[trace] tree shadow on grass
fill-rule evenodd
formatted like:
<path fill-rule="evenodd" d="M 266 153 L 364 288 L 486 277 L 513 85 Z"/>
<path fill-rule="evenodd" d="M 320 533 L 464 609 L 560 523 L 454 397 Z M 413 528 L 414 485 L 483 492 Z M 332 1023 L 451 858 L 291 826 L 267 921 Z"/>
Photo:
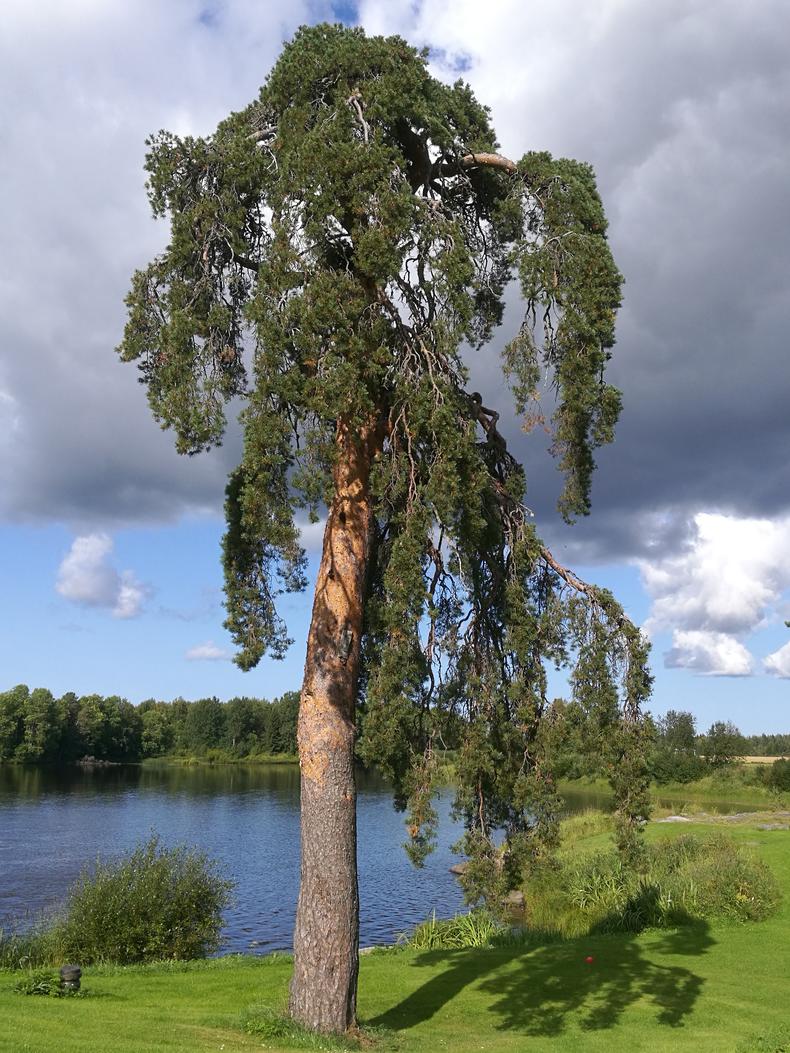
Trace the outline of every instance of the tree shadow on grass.
<path fill-rule="evenodd" d="M 656 964 L 644 955 L 701 956 L 714 944 L 707 923 L 689 919 L 675 930 L 667 931 L 646 948 L 635 933 L 613 933 L 607 918 L 587 938 L 562 941 L 549 937 L 542 942 L 537 934 L 532 945 L 488 950 L 433 951 L 422 954 L 413 962 L 417 968 L 448 966 L 395 1006 L 370 1023 L 388 1028 L 405 1029 L 428 1020 L 469 986 L 482 994 L 481 1007 L 500 1018 L 495 1027 L 535 1036 L 559 1036 L 571 1021 L 584 1030 L 600 1030 L 614 1027 L 628 1007 L 643 1000 L 655 1007 L 657 1024 L 673 1028 L 682 1027 L 699 996 L 704 980 L 682 964 Z"/>
<path fill-rule="evenodd" d="M 496 997 L 490 1009 L 501 1017 L 499 1028 L 519 1031 L 532 1035 L 557 1036 L 564 1030 L 569 1017 L 575 1018 L 583 1030 L 601 1030 L 615 1026 L 627 1008 L 638 1001 L 645 1001 L 656 1008 L 656 1023 L 674 1028 L 682 1026 L 700 994 L 704 981 L 684 965 L 659 965 L 645 957 L 644 949 L 633 934 L 594 937 L 541 949 L 513 962 L 511 967 L 489 977 L 480 984 L 480 990 Z M 703 954 L 713 943 L 705 923 L 677 930 L 649 948 L 651 952 L 691 955 Z M 592 963 L 585 961 L 589 953 L 594 959 Z"/>

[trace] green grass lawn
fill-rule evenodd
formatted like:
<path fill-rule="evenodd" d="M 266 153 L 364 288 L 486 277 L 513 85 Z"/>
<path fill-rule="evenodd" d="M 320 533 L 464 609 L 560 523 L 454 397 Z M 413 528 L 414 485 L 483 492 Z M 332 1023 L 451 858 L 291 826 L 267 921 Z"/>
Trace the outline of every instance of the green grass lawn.
<path fill-rule="evenodd" d="M 362 958 L 359 1005 L 362 1023 L 385 1032 L 381 1048 L 403 1051 L 597 1051 L 734 1051 L 745 1039 L 790 1023 L 790 830 L 762 831 L 745 822 L 732 827 L 731 836 L 753 848 L 773 869 L 784 888 L 785 902 L 777 915 L 763 923 L 687 927 L 673 931 L 654 931 L 635 936 L 597 936 L 527 949 L 376 953 Z M 240 1013 L 253 1003 L 284 1006 L 290 969 L 287 957 L 223 959 L 189 965 L 86 970 L 83 985 L 92 992 L 88 998 L 61 1000 L 20 996 L 11 989 L 17 974 L 0 973 L 0 1050 L 16 1053 L 146 1053 L 154 1051 L 285 1049 L 274 1041 L 246 1035 L 239 1030 Z M 668 824 L 650 826 L 650 838 L 676 837 L 681 828 Z M 682 831 L 711 829 L 700 824 L 683 824 Z M 594 835 L 585 844 L 605 844 L 605 835 Z"/>

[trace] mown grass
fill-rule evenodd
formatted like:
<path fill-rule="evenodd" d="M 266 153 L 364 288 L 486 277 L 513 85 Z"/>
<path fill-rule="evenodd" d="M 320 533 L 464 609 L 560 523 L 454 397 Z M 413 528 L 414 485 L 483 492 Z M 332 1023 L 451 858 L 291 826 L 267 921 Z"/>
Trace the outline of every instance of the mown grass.
<path fill-rule="evenodd" d="M 411 1052 L 426 1051 L 593 1051 L 679 1051 L 779 1050 L 790 1021 L 786 987 L 790 968 L 790 830 L 765 831 L 737 823 L 730 835 L 770 865 L 783 887 L 785 899 L 775 915 L 763 923 L 705 922 L 636 934 L 593 934 L 582 938 L 481 950 L 389 950 L 362 957 L 359 1004 L 361 1023 L 370 1030 L 344 1046 Z M 300 1037 L 248 1034 L 243 1029 L 244 1014 L 275 1018 L 285 1005 L 291 964 L 286 955 L 267 958 L 229 958 L 186 964 L 86 969 L 83 983 L 91 995 L 79 1000 L 26 997 L 12 991 L 20 973 L 0 973 L 0 1050 L 18 1053 L 151 1053 L 199 1050 L 299 1049 Z M 577 851 L 605 847 L 607 832 L 594 832 L 576 841 Z M 651 824 L 648 836 L 656 844 L 681 832 L 671 824 Z M 710 825 L 683 824 L 682 833 L 709 833 Z M 343 1049 L 344 1045 L 311 1039 L 313 1049 Z"/>

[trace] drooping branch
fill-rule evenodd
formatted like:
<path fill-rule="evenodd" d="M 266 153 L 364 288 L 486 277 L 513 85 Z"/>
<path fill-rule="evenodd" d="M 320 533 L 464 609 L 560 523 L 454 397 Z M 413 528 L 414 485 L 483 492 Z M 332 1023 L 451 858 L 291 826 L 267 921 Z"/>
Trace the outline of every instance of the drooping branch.
<path fill-rule="evenodd" d="M 260 265 L 248 257 L 235 252 L 233 256 L 233 261 L 248 270 L 257 275 L 260 267 Z"/>
<path fill-rule="evenodd" d="M 586 597 L 594 609 L 604 616 L 615 632 L 625 639 L 627 652 L 641 650 L 646 646 L 640 630 L 606 591 L 584 581 L 574 571 L 560 563 L 545 545 L 540 545 L 539 556 L 544 564 L 575 592 Z M 474 392 L 468 397 L 474 419 L 481 425 L 489 444 L 494 449 L 497 465 L 501 466 L 503 477 L 510 466 L 517 464 L 508 450 L 506 440 L 497 427 L 500 413 L 483 405 L 481 394 Z M 500 506 L 502 515 L 514 525 L 523 523 L 531 513 L 498 479 L 492 479 L 493 491 Z M 623 712 L 627 720 L 634 722 L 639 719 L 640 690 L 631 690 L 630 684 Z"/>
<path fill-rule="evenodd" d="M 585 595 L 594 602 L 598 602 L 599 590 L 581 579 L 571 570 L 558 562 L 549 549 L 544 546 L 540 551 L 541 558 L 552 570 L 574 590 Z"/>

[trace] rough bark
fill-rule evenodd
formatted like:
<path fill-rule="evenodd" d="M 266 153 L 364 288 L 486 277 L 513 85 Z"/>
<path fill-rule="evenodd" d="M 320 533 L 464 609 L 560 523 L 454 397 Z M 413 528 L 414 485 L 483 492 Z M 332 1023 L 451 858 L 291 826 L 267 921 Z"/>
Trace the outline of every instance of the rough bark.
<path fill-rule="evenodd" d="M 299 716 L 298 738 L 301 773 L 301 878 L 294 939 L 294 969 L 290 997 L 290 1015 L 310 1028 L 322 1032 L 342 1032 L 355 1024 L 359 931 L 359 908 L 356 853 L 356 794 L 354 774 L 354 715 L 363 618 L 364 594 L 372 526 L 369 473 L 380 439 L 374 423 L 355 434 L 341 421 L 337 429 L 338 460 L 334 473 L 334 496 L 327 520 L 313 606 Z"/>

